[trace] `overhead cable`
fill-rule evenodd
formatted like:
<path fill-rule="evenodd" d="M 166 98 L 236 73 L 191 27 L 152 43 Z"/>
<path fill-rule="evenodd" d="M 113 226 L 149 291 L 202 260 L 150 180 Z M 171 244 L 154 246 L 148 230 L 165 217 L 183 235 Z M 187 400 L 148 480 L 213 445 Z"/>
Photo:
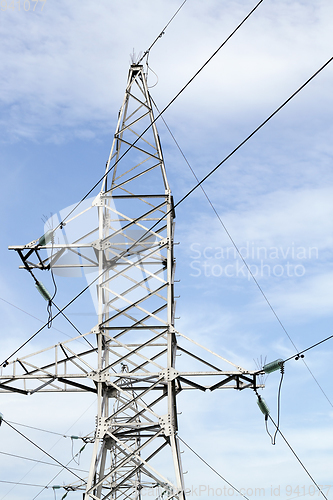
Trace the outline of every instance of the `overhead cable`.
<path fill-rule="evenodd" d="M 217 475 L 225 482 L 234 490 L 238 493 L 244 498 L 248 500 L 249 500 L 247 496 L 246 496 L 239 490 L 235 487 L 227 480 L 215 469 L 209 464 L 196 452 L 181 438 L 178 435 L 178 439 L 191 451 L 207 466 Z"/>
<path fill-rule="evenodd" d="M 328 499 L 325 495 L 320 487 L 309 472 L 296 453 L 281 431 L 277 426 L 277 425 L 274 421 L 270 415 L 269 414 L 269 418 L 275 427 L 276 427 L 277 431 L 281 436 L 295 457 L 302 467 L 306 473 L 323 497 L 327 500 L 329 500 Z"/>
<path fill-rule="evenodd" d="M 54 457 L 47 452 L 38 445 L 36 443 L 26 436 L 4 419 L 3 418 L 3 422 L 4 422 L 11 428 L 25 439 L 28 441 L 54 461 L 63 468 L 65 469 L 76 477 L 81 481 L 83 481 L 83 479 L 79 476 L 72 470 L 70 469 L 65 465 L 64 465 Z"/>
<path fill-rule="evenodd" d="M 42 461 L 43 460 L 34 459 L 27 457 L 22 456 L 0 451 L 0 454 L 8 456 L 15 458 L 23 459 L 23 460 L 35 462 L 39 464 L 52 466 L 56 467 L 60 467 L 60 465 L 54 463 Z M 85 473 L 88 473 L 88 471 L 76 468 L 73 467 L 72 470 L 74 470 Z M 18 485 L 23 483 L 18 482 L 17 485 Z"/>
<path fill-rule="evenodd" d="M 56 306 L 55 307 L 64 317 L 79 334 L 79 335 L 83 335 L 79 330 L 74 324 L 63 312 L 59 307 L 55 304 L 54 299 L 57 293 L 57 287 L 52 267 L 51 268 L 51 275 L 54 286 L 54 291 L 53 296 L 49 293 L 45 286 L 39 281 L 37 279 L 31 269 L 28 268 L 28 270 L 33 279 L 35 283 L 36 287 L 43 297 L 48 303 L 47 309 L 48 313 L 48 318 L 47 327 L 51 328 L 54 317 L 52 313 L 52 305 Z M 94 348 L 94 346 L 90 343 L 86 337 L 82 337 L 90 347 Z M 51 258 L 52 260 L 53 244 L 54 238 L 52 235 L 52 243 Z"/>
<path fill-rule="evenodd" d="M 7 421 L 11 424 L 32 429 L 51 434 L 58 435 L 65 438 L 80 439 L 84 441 L 86 439 L 78 436 L 73 436 L 60 433 L 53 431 L 48 430 L 39 428 L 16 422 L 11 421 Z"/>
<path fill-rule="evenodd" d="M 24 342 L 9 356 L 0 364 L 4 367 L 7 366 L 9 359 L 11 358 L 20 350 L 26 345 L 44 329 L 48 324 L 49 323 L 46 323 L 32 335 Z M 90 285 L 94 283 L 99 277 L 99 276 L 90 284 L 85 287 L 72 299 L 53 316 L 53 320 L 57 317 L 78 298 L 90 287 Z M 92 348 L 91 352 L 92 352 L 97 349 L 96 348 Z M 84 334 L 80 336 L 84 337 Z M 102 272 L 101 275 L 103 274 Z"/>
<path fill-rule="evenodd" d="M 282 104 L 234 149 L 200 181 L 189 191 L 165 214 L 134 242 L 126 251 L 120 254 L 119 258 L 126 253 L 127 253 L 136 245 L 154 228 L 159 224 L 162 219 L 170 213 L 195 191 L 199 187 L 219 168 L 246 143 L 270 120 L 307 85 L 333 60 L 332 56 L 327 62 L 323 65 Z M 96 281 L 103 275 L 105 271 L 102 271 L 93 282 L 85 287 L 70 301 L 62 308 L 60 312 L 56 313 L 53 318 L 55 318 L 78 298 Z M 15 354 L 47 326 L 47 323 L 46 323 L 9 356 L 6 359 L 2 364 L 2 366 L 6 365 L 9 359 Z M 277 320 L 284 331 L 297 351 L 297 349 L 284 326 L 271 305 L 263 291 L 262 290 L 263 295 Z M 89 195 L 94 188 L 98 185 L 99 181 L 79 203 L 75 208 Z M 166 108 L 165 107 L 159 116 L 163 113 Z M 71 211 L 64 220 L 72 213 Z M 100 179 L 102 180 L 107 174 L 106 174 Z"/>
<path fill-rule="evenodd" d="M 305 349 L 298 352 L 296 356 L 299 356 L 325 342 L 333 338 L 333 335 L 330 335 L 330 336 L 316 343 Z M 283 361 L 286 362 L 292 359 L 295 359 L 295 355 L 293 355 Z"/>
<path fill-rule="evenodd" d="M 236 243 L 228 230 L 208 195 L 201 183 L 200 187 L 207 200 L 222 226 L 237 252 L 247 269 L 250 275 L 261 293 L 276 317 L 278 316 L 272 305 L 263 291 L 261 287 L 252 272 L 250 267 L 241 253 Z M 185 155 L 171 130 L 162 115 L 162 120 L 167 129 L 181 154 L 196 180 L 199 184 L 199 180 L 193 169 Z M 321 386 L 313 373 L 305 361 L 303 359 L 303 362 L 316 383 L 323 394 L 331 406 L 333 407 L 332 403 L 325 392 Z M 300 357 L 303 358 L 302 353 L 307 350 L 299 352 L 287 331 L 285 327 L 282 328 L 286 334 L 297 352 L 297 358 L 295 358 L 295 355 L 291 357 L 284 361 L 287 361 L 294 358 L 297 359 Z M 153 99 L 151 98 L 153 103 L 156 109 L 159 114 L 159 110 Z M 326 340 L 333 337 L 333 335 L 325 339 Z M 279 319 L 280 326 L 283 322 Z M 314 344 L 317 345 L 324 341 Z M 275 436 L 274 438 L 274 444 L 275 442 Z"/>
<path fill-rule="evenodd" d="M 52 479 L 48 482 L 46 486 L 42 486 L 42 489 L 34 496 L 32 500 L 34 500 L 46 489 L 50 487 L 51 483 L 61 474 L 62 470 L 60 470 L 56 475 L 52 477 Z M 74 460 L 75 462 L 75 457 L 80 455 L 84 448 L 85 448 L 86 444 L 79 450 L 79 452 L 70 459 L 69 462 L 67 462 L 66 466 L 63 466 L 63 468 L 67 468 L 67 466 Z M 67 486 L 63 486 L 64 489 L 66 489 L 69 487 Z M 58 489 L 58 487 L 56 488 L 55 486 L 52 488 L 56 489 L 54 488 Z M 68 495 L 66 493 L 66 495 L 61 498 L 63 498 Z"/>
<path fill-rule="evenodd" d="M 64 223 L 68 218 L 78 207 L 93 191 L 103 180 L 108 174 L 130 150 L 146 132 L 156 121 L 170 106 L 189 85 L 194 79 L 204 68 L 230 39 L 261 4 L 265 0 L 260 0 L 252 10 L 247 15 L 228 37 L 224 41 L 218 48 L 200 68 L 194 75 L 159 114 L 144 131 L 122 155 L 118 159 L 114 165 L 104 173 L 104 174 L 86 194 L 62 220 L 54 230 L 54 231 L 58 228 L 63 226 Z M 0 364 L 5 367 L 9 359 L 13 356 L 37 335 L 48 325 L 46 324 L 42 327 L 30 337 L 17 349 Z M 55 318 L 86 291 L 92 283 L 94 283 L 103 273 L 100 274 L 91 284 L 87 286 L 78 294 L 65 306 L 61 310 L 52 317 Z M 138 242 L 136 242 L 129 248 L 131 248 Z M 153 226 L 154 227 L 157 225 L 159 221 Z M 136 241 L 141 241 L 141 237 L 140 239 Z"/>
<path fill-rule="evenodd" d="M 188 0 L 184 0 L 183 2 L 174 14 L 169 21 L 156 38 L 146 51 L 144 53 L 137 63 L 138 64 L 140 64 L 143 59 L 144 59 L 146 55 L 148 55 L 150 51 L 155 44 L 165 33 L 165 31 L 179 12 L 182 8 L 186 2 Z"/>
<path fill-rule="evenodd" d="M 21 308 L 12 303 L 5 299 L 1 297 L 0 296 L 0 300 L 1 300 L 6 303 L 17 309 L 35 319 L 40 322 L 44 323 L 44 321 Z M 53 326 L 51 327 L 56 331 L 57 331 L 70 338 L 71 338 L 71 336 Z"/>
<path fill-rule="evenodd" d="M 76 425 L 79 420 L 88 412 L 93 405 L 95 405 L 95 401 L 88 406 L 88 407 L 79 417 L 67 430 L 66 433 L 70 431 L 70 429 Z M 20 480 L 21 482 L 27 476 L 31 473 L 31 472 L 37 465 L 38 464 L 34 464 L 24 475 Z M 14 488 L 15 490 L 16 485 L 15 485 L 0 499 L 2 500 L 6 497 L 11 493 Z M 59 437 L 61 438 L 57 440 L 51 448 L 52 449 L 61 441 L 62 437 Z"/>
<path fill-rule="evenodd" d="M 264 0 L 260 0 L 255 6 L 238 25 L 233 31 L 197 71 L 190 79 L 164 108 L 161 112 L 150 124 L 142 133 L 130 146 L 117 160 L 112 167 L 107 170 L 104 174 L 86 194 L 73 208 L 62 220 L 55 229 L 55 230 L 62 226 L 68 218 L 77 208 L 94 190 L 104 179 L 119 162 L 133 147 L 143 136 L 149 129 L 158 119 L 175 101 L 200 73 L 240 28 L 255 11 Z"/>
<path fill-rule="evenodd" d="M 43 487 L 42 485 L 27 483 L 23 483 L 12 481 L 4 480 L 0 480 L 0 483 L 10 484 L 14 484 L 16 486 L 21 486 L 19 485 L 26 486 L 39 487 Z M 45 487 L 48 488 L 50 487 Z"/>
<path fill-rule="evenodd" d="M 247 142 L 266 124 L 298 94 L 307 85 L 333 60 L 333 56 L 326 62 L 287 99 L 257 127 L 235 148 L 218 164 L 200 181 L 183 196 L 178 202 L 174 204 L 172 208 L 158 220 L 132 244 L 131 244 L 127 250 L 128 252 L 143 239 L 145 238 L 147 234 L 159 224 L 163 218 L 173 211 L 178 206 L 184 201 L 214 173 Z M 288 337 L 289 337 L 291 342 L 297 351 L 297 349 L 281 321 L 262 291 L 262 292 L 265 297 L 270 308 Z M 165 111 L 163 110 L 158 117 Z"/>

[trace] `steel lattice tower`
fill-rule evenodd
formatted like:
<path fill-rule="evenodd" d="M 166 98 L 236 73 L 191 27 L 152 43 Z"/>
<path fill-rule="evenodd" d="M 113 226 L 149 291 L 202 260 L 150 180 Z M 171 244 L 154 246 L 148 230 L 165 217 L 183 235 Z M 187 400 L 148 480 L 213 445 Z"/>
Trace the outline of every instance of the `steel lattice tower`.
<path fill-rule="evenodd" d="M 71 269 L 89 272 L 91 286 L 97 289 L 98 323 L 92 330 L 81 336 L 90 340 L 91 347 L 79 352 L 74 351 L 69 340 L 43 350 L 50 358 L 49 363 L 38 365 L 39 352 L 5 364 L 0 375 L 0 392 L 14 391 L 24 394 L 43 391 L 64 392 L 95 392 L 97 399 L 97 420 L 90 471 L 87 479 L 68 485 L 67 490 L 83 490 L 84 500 L 127 499 L 140 500 L 143 488 L 157 488 L 164 500 L 186 498 L 177 434 L 178 430 L 176 397 L 183 390 L 213 390 L 228 387 L 241 390 L 247 387 L 256 388 L 256 373 L 243 369 L 206 349 L 217 360 L 215 365 L 197 353 L 198 345 L 174 329 L 174 277 L 175 265 L 173 252 L 174 218 L 173 202 L 166 174 L 160 142 L 155 122 L 143 65 L 131 64 L 124 100 L 121 108 L 103 183 L 99 195 L 83 208 L 78 208 L 66 222 L 66 227 L 82 221 L 80 237 L 61 239 L 62 224 L 45 236 L 26 245 L 9 247 L 18 252 L 23 262 L 22 267 L 33 273 L 35 269 L 51 270 L 55 273 Z M 87 228 L 85 224 L 87 213 L 94 214 L 95 226 Z M 176 367 L 176 352 L 184 353 L 183 368 Z M 194 347 L 193 351 L 177 345 L 177 336 Z M 233 370 L 221 368 L 221 362 L 233 365 Z M 206 384 L 207 377 L 215 383 Z"/>

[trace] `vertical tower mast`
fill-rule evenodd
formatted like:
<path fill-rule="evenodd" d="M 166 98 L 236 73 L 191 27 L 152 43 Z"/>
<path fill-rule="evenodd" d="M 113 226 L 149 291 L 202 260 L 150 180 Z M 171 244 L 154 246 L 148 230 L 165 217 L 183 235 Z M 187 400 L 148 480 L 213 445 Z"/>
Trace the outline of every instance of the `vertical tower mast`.
<path fill-rule="evenodd" d="M 94 244 L 99 263 L 97 344 L 98 348 L 98 369 L 92 376 L 97 387 L 98 409 L 96 437 L 85 499 L 124 498 L 140 498 L 142 489 L 160 486 L 168 493 L 166 498 L 184 498 L 184 489 L 177 435 L 176 393 L 180 388 L 176 381 L 175 358 L 177 344 L 174 329 L 174 304 L 173 281 L 174 268 L 173 247 L 173 221 L 172 198 L 167 180 L 161 147 L 155 123 L 145 74 L 141 65 L 131 64 L 124 101 L 121 109 L 101 192 L 95 201 L 99 214 L 99 238 Z M 155 458 L 163 449 L 163 456 L 168 449 L 174 471 L 175 485 L 159 473 L 153 464 Z M 163 467 L 171 475 L 171 468 Z M 112 177 L 110 188 L 107 180 Z"/>
<path fill-rule="evenodd" d="M 96 198 L 74 208 L 66 218 L 66 224 L 56 222 L 56 229 L 27 244 L 8 247 L 18 252 L 24 268 L 33 275 L 38 289 L 51 305 L 53 299 L 33 274 L 35 270 L 48 270 L 52 267 L 54 273 L 75 275 L 83 269 L 97 293 L 98 323 L 91 331 L 14 360 L 5 360 L 0 370 L 0 393 L 33 394 L 43 392 L 94 392 L 97 397 L 97 419 L 93 445 L 92 459 L 88 478 L 80 478 L 78 482 L 63 487 L 69 491 L 82 490 L 84 500 L 129 499 L 140 500 L 143 490 L 156 488 L 163 499 L 185 500 L 184 485 L 177 434 L 178 430 L 176 396 L 182 390 L 212 391 L 229 388 L 241 391 L 247 388 L 256 389 L 258 371 L 249 371 L 204 347 L 181 333 L 177 333 L 189 348 L 177 345 L 174 323 L 174 267 L 173 246 L 174 210 L 144 71 L 142 65 L 132 64 L 101 191 Z M 181 351 L 183 369 L 175 367 L 176 350 Z M 90 344 L 84 350 L 75 342 L 79 339 Z M 61 233 L 65 224 L 66 234 Z"/>

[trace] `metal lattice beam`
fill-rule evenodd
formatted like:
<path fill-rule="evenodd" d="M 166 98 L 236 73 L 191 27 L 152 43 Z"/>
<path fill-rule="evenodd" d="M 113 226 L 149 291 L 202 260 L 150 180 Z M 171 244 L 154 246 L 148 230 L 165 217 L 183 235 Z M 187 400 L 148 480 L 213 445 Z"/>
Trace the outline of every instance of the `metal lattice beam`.
<path fill-rule="evenodd" d="M 183 390 L 207 390 L 257 388 L 256 372 L 250 372 L 209 351 L 209 361 L 197 350 L 203 348 L 174 329 L 174 277 L 175 265 L 173 252 L 174 216 L 173 203 L 143 66 L 132 64 L 101 191 L 90 205 L 77 210 L 66 223 L 67 238 L 61 236 L 62 226 L 53 231 L 51 244 L 42 239 L 35 240 L 26 245 L 9 247 L 19 253 L 23 267 L 30 272 L 52 269 L 54 273 L 75 269 L 89 273 L 91 285 L 97 287 L 97 324 L 90 332 L 11 362 L 0 370 L 0 392 L 30 394 L 37 392 L 94 392 L 97 399 L 97 423 L 89 477 L 82 483 L 74 483 L 65 487 L 85 491 L 84 500 L 140 499 L 145 488 L 161 487 L 165 499 L 185 500 L 185 491 L 177 433 L 177 395 Z M 69 227 L 82 223 L 80 237 L 69 238 Z M 89 337 L 92 348 L 78 351 L 76 342 Z M 177 336 L 185 343 L 192 342 L 193 350 L 178 345 Z M 183 368 L 176 365 L 176 352 L 181 351 Z M 165 478 L 173 468 L 174 481 Z M 162 456 L 165 470 L 159 469 Z M 229 369 L 221 367 L 227 363 Z"/>

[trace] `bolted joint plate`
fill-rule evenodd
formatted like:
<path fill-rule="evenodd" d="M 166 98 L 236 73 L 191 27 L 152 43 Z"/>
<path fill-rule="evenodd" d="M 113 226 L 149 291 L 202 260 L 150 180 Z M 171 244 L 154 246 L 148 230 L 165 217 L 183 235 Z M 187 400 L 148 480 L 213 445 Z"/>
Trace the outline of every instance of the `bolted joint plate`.
<path fill-rule="evenodd" d="M 180 372 L 178 372 L 175 368 L 171 367 L 161 371 L 160 374 L 160 375 L 166 382 L 170 382 L 174 380 L 179 376 Z"/>
<path fill-rule="evenodd" d="M 161 239 L 158 243 L 160 247 L 163 246 L 167 245 L 169 241 L 169 238 L 165 238 Z"/>
<path fill-rule="evenodd" d="M 110 426 L 110 424 L 105 420 L 107 420 L 106 417 L 97 417 L 96 420 L 97 421 L 96 436 L 97 439 L 103 439 Z"/>
<path fill-rule="evenodd" d="M 110 380 L 110 375 L 108 372 L 104 372 L 104 371 L 102 372 L 89 372 L 87 376 L 95 382 L 109 382 Z"/>
<path fill-rule="evenodd" d="M 112 244 L 110 241 L 102 239 L 98 239 L 92 242 L 91 241 L 91 246 L 97 250 L 105 250 L 112 246 Z M 119 256 L 115 256 L 115 257 L 107 261 L 108 266 L 112 267 L 116 264 L 119 259 Z"/>
<path fill-rule="evenodd" d="M 36 246 L 37 246 L 39 239 L 36 239 L 25 245 L 23 246 L 26 248 L 32 248 Z"/>
<path fill-rule="evenodd" d="M 159 418 L 159 424 L 164 433 L 165 436 L 169 436 L 175 433 L 171 420 L 171 415 L 167 414 L 160 417 Z"/>
<path fill-rule="evenodd" d="M 98 207 L 105 206 L 106 200 L 106 199 L 100 192 L 96 197 L 92 203 L 92 206 L 96 206 Z"/>

